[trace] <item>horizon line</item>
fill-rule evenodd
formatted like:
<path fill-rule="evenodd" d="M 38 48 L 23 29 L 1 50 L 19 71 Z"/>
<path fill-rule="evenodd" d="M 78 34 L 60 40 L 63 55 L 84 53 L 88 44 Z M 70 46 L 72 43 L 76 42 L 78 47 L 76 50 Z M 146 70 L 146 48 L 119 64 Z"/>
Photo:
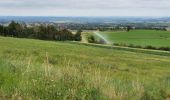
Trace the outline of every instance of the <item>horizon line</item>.
<path fill-rule="evenodd" d="M 37 15 L 0 15 L 0 17 L 94 17 L 92 18 L 98 17 L 102 17 L 100 18 L 104 17 L 102 18 L 107 17 L 135 17 L 133 18 L 137 17 L 135 18 L 144 17 L 149 18 L 153 18 L 156 17 L 154 18 L 166 17 L 170 17 L 170 16 L 63 16 L 57 15 L 59 16 L 55 15 L 57 16 L 49 15 L 48 16 L 46 15 L 42 16 L 41 14 L 41 16 Z"/>

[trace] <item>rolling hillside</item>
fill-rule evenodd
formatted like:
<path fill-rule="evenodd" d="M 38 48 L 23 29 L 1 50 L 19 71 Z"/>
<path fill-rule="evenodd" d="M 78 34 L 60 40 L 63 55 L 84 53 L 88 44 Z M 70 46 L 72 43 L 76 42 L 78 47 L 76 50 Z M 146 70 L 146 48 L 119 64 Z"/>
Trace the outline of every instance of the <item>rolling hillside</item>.
<path fill-rule="evenodd" d="M 0 99 L 4 100 L 19 99 L 29 100 L 31 99 L 54 100 L 73 99 L 84 100 L 154 100 L 152 99 L 164 100 L 170 97 L 170 55 L 162 56 L 160 55 L 161 51 L 160 50 L 159 55 L 146 53 L 134 52 L 134 50 L 115 48 L 104 47 L 100 46 L 86 45 L 79 44 L 66 42 L 58 42 L 46 41 L 27 39 L 18 39 L 14 38 L 0 37 Z"/>

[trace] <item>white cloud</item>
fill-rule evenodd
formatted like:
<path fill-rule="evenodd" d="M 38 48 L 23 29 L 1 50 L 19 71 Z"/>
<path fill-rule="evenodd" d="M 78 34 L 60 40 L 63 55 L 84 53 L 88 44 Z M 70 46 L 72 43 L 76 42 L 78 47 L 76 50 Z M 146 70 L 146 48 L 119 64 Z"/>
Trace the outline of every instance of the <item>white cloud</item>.
<path fill-rule="evenodd" d="M 5 0 L 1 0 L 0 3 L 0 15 L 16 15 L 20 16 L 21 15 L 30 15 L 30 16 L 34 15 L 43 16 L 43 15 L 48 16 L 170 16 L 169 9 L 170 11 L 170 0 L 40 0 Z"/>

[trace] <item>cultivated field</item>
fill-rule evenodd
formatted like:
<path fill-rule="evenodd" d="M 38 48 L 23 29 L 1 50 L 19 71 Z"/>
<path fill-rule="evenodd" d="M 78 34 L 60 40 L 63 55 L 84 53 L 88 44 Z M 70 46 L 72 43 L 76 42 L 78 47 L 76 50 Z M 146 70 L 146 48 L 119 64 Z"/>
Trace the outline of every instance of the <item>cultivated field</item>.
<path fill-rule="evenodd" d="M 114 43 L 130 45 L 130 44 L 138 46 L 146 46 L 163 47 L 170 47 L 170 33 L 169 31 L 149 30 L 132 30 L 129 32 L 116 32 L 112 31 L 100 32 L 100 34 L 104 36 L 106 38 L 112 43 Z"/>
<path fill-rule="evenodd" d="M 0 37 L 0 100 L 15 100 L 19 99 L 28 100 L 40 100 L 38 99 L 47 100 L 64 100 L 68 99 L 73 100 L 137 100 L 164 100 L 170 98 L 170 55 L 163 56 L 145 53 L 135 52 L 130 52 L 132 51 L 122 49 L 120 50 L 112 48 L 107 48 L 98 46 L 75 44 L 67 42 L 52 42 L 36 40 L 26 39 L 22 39 L 8 38 Z M 142 31 L 133 31 L 128 33 L 122 32 L 119 34 L 113 34 L 111 39 L 117 39 L 113 36 L 118 36 L 117 41 L 121 40 L 120 38 L 126 37 L 130 36 L 127 34 L 134 34 L 137 32 L 144 32 Z M 159 42 L 155 43 L 153 38 L 152 44 L 156 46 L 165 45 L 169 44 L 168 39 L 159 39 L 158 38 Z M 122 40 L 122 42 L 135 43 L 140 43 L 144 45 L 145 44 L 141 42 L 136 41 L 127 41 L 130 37 L 126 40 Z M 149 31 L 153 33 L 152 38 L 160 35 L 155 36 L 154 31 Z M 164 36 L 170 36 L 169 34 L 165 35 L 161 32 Z M 139 36 L 138 35 L 133 37 L 135 38 Z M 109 32 L 106 33 L 109 35 Z"/>

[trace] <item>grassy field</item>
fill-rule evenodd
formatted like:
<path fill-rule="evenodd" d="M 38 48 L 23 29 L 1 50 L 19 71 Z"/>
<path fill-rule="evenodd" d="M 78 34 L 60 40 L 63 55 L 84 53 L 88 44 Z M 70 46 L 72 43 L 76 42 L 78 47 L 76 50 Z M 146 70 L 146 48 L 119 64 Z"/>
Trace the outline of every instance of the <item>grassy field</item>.
<path fill-rule="evenodd" d="M 0 100 L 40 100 L 38 99 L 47 100 L 64 100 L 68 99 L 73 100 L 164 100 L 170 98 L 170 56 L 162 56 L 158 55 L 135 52 L 128 51 L 124 50 L 120 50 L 112 48 L 111 49 L 98 46 L 91 46 L 78 44 L 74 44 L 66 42 L 52 42 L 36 40 L 8 38 L 0 37 Z"/>
<path fill-rule="evenodd" d="M 122 44 L 120 43 L 124 44 L 131 45 L 129 44 L 144 46 L 148 46 L 148 45 L 156 47 L 170 47 L 170 32 L 168 31 L 164 31 L 148 30 L 133 30 L 129 32 L 116 32 L 110 31 L 104 32 L 100 32 L 101 34 L 102 35 L 108 39 L 111 43 L 117 43 Z"/>

